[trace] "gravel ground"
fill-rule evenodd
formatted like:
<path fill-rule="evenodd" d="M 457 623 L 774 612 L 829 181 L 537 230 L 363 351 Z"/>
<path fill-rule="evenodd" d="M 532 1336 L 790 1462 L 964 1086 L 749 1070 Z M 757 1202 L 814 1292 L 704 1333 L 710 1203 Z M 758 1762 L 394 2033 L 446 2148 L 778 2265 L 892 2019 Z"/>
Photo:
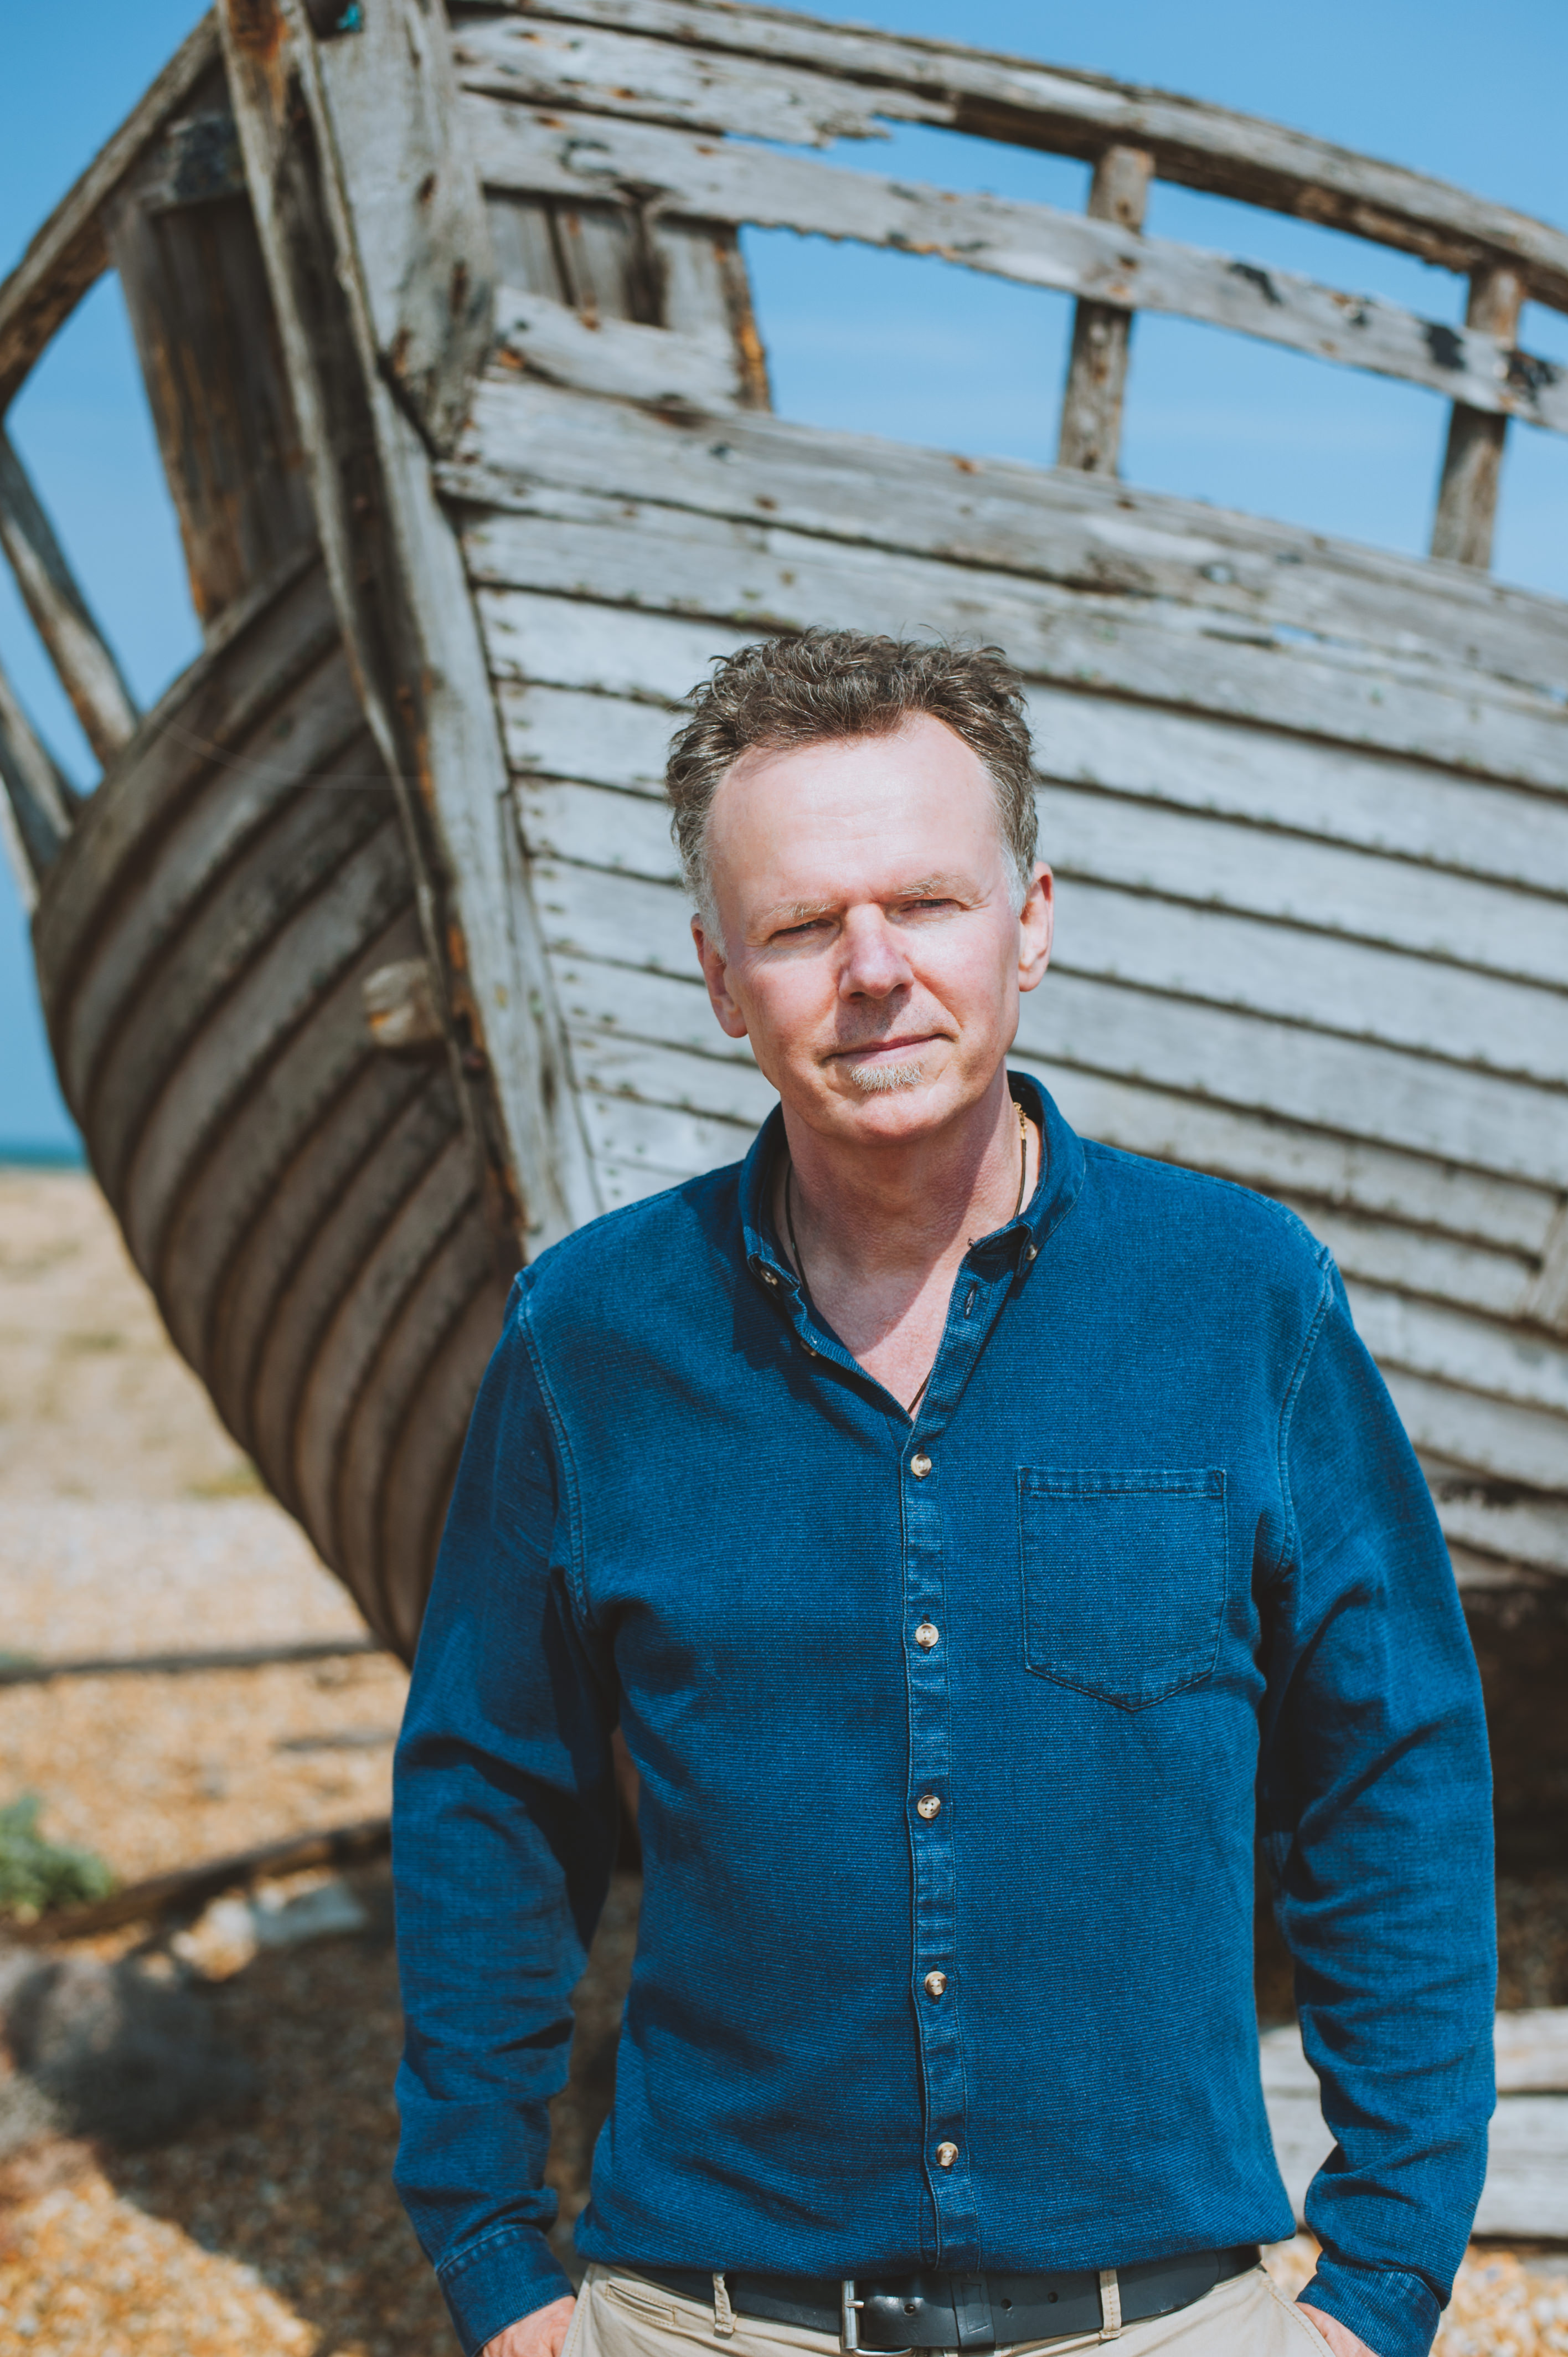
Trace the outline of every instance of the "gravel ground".
<path fill-rule="evenodd" d="M 400 2033 L 388 1876 L 372 1868 L 347 1878 L 365 1918 L 360 1930 L 300 1946 L 227 1954 L 210 1917 L 187 1940 L 170 1924 L 154 1944 L 133 1932 L 84 1944 L 104 1960 L 129 1955 L 176 1985 L 192 1973 L 216 2034 L 255 2074 L 244 2108 L 212 2114 L 163 2147 L 133 2154 L 48 2136 L 0 2160 L 0 2357 L 445 2357 L 453 2346 L 441 2302 L 389 2182 L 396 2124 L 391 2092 Z M 73 1176 L 0 1173 L 0 1644 L 12 1652 L 155 1652 L 342 1634 L 358 1629 L 352 1609 L 289 1521 L 270 1503 L 165 1340 L 90 1182 Z M 74 1680 L 0 1689 L 0 1804 L 27 1788 L 44 1795 L 46 1833 L 98 1848 L 127 1878 L 382 1808 L 404 1674 L 381 1656 L 250 1671 Z M 571 2086 L 556 2103 L 549 2174 L 561 2197 L 563 2256 L 611 2086 L 616 2026 L 635 1938 L 638 1881 L 618 1876 L 579 2002 Z M 1553 2255 L 1474 2248 L 1437 2346 L 1437 2357 L 1539 2357 L 1568 2350 L 1568 2276 Z M 1498 1886 L 1504 2005 L 1568 2003 L 1568 1872 L 1510 1876 Z M 1260 1930 L 1260 2009 L 1275 2019 L 1289 2010 L 1288 1974 L 1268 1923 Z M 1311 2267 L 1310 2244 L 1302 2236 L 1270 2257 L 1293 2287 Z"/>

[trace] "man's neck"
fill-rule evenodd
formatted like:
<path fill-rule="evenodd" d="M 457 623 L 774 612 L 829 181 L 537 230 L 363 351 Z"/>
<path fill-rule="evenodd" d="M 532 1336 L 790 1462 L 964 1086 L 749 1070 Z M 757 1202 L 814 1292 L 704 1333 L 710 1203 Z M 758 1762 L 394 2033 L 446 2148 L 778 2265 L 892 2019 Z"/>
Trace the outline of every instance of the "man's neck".
<path fill-rule="evenodd" d="M 821 1135 L 784 1110 L 792 1178 L 790 1208 L 800 1233 L 811 1232 L 813 1257 L 829 1262 L 846 1277 L 854 1270 L 863 1280 L 918 1279 L 950 1259 L 955 1268 L 971 1242 L 1005 1223 L 1017 1199 L 1020 1167 L 1020 1121 L 1003 1071 L 980 1102 L 941 1132 L 902 1144 L 864 1146 Z"/>

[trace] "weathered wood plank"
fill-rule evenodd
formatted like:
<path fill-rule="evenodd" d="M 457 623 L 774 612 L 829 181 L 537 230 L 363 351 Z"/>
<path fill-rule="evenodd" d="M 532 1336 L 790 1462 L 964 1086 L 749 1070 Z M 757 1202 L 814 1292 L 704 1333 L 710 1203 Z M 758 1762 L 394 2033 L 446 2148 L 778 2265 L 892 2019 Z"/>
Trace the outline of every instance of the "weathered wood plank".
<path fill-rule="evenodd" d="M 1450 1544 L 1475 1550 L 1483 1557 L 1553 1574 L 1568 1574 L 1568 1507 L 1547 1498 L 1498 1492 L 1496 1486 L 1432 1476 L 1440 1518 Z"/>
<path fill-rule="evenodd" d="M 1519 2023 L 1529 2040 L 1530 2016 L 1498 2017 L 1498 2106 L 1490 2125 L 1486 2181 L 1476 2220 L 1476 2232 L 1484 2234 L 1568 2236 L 1568 2101 L 1553 2093 L 1515 2093 L 1509 2081 L 1513 2022 Z M 1335 2137 L 1322 2120 L 1317 2080 L 1303 2052 L 1299 2029 L 1293 2026 L 1266 2033 L 1260 2042 L 1262 2080 L 1275 2154 L 1298 2220 L 1311 2179 L 1334 2147 Z M 1553 2088 L 1561 2086 L 1561 2031 L 1535 2032 Z"/>
<path fill-rule="evenodd" d="M 69 1045 L 59 1055 L 62 1082 L 75 1101 L 86 1103 L 107 1043 L 134 1006 L 155 963 L 200 919 L 210 899 L 233 907 L 226 867 L 250 852 L 253 869 L 258 838 L 267 889 L 288 890 L 295 880 L 274 872 L 268 830 L 285 805 L 306 796 L 294 823 L 311 829 L 338 802 L 380 797 L 386 815 L 392 792 L 368 737 L 346 667 L 338 662 L 306 678 L 273 715 L 263 748 L 250 743 L 227 769 L 222 790 L 203 793 L 175 823 L 144 867 L 142 888 L 115 898 L 81 956 L 73 981 Z"/>
<path fill-rule="evenodd" d="M 828 146 L 840 138 L 886 138 L 877 119 L 877 91 L 812 70 L 792 70 L 784 59 L 762 60 L 580 22 L 564 25 L 543 16 L 457 16 L 451 46 L 456 76 L 462 88 L 536 106 L 576 109 L 800 145 Z M 924 102 L 905 98 L 910 118 L 941 123 L 950 111 L 940 97 Z"/>
<path fill-rule="evenodd" d="M 801 532 L 1054 580 L 1076 590 L 1175 599 L 1204 613 L 1231 614 L 1254 629 L 1357 640 L 1392 658 L 1402 677 L 1415 661 L 1568 694 L 1568 652 L 1559 601 L 1500 586 L 1472 570 L 1452 569 L 1063 470 L 962 457 L 750 414 L 725 419 L 722 432 L 531 384 L 481 392 L 461 463 L 442 470 L 452 490 L 499 507 L 532 491 L 541 454 L 548 454 L 549 481 L 585 491 L 755 520 L 762 516 Z"/>
<path fill-rule="evenodd" d="M 1395 1050 L 1189 1002 L 1179 1002 L 1101 980 L 1059 972 L 1023 1004 L 1019 1046 L 1047 1059 L 1182 1091 L 1245 1111 L 1346 1132 L 1373 1143 L 1458 1162 L 1475 1170 L 1553 1187 L 1561 1181 L 1564 1114 L 1559 1097 L 1451 1066 L 1439 1091 L 1424 1060 Z"/>
<path fill-rule="evenodd" d="M 1389 1390 L 1412 1443 L 1424 1457 L 1439 1458 L 1501 1483 L 1561 1494 L 1568 1478 L 1568 1423 L 1550 1411 L 1491 1398 L 1475 1389 L 1463 1389 L 1394 1364 L 1385 1370 Z"/>
<path fill-rule="evenodd" d="M 41 353 L 109 263 L 100 220 L 104 205 L 168 121 L 220 59 L 216 25 L 209 15 L 199 22 L 133 111 L 30 241 L 23 257 L 0 287 L 0 413 L 5 409 Z"/>
<path fill-rule="evenodd" d="M 504 1286 L 496 1273 L 490 1238 L 476 1201 L 426 1265 L 381 1339 L 374 1364 L 363 1380 L 355 1411 L 341 1437 L 328 1512 L 345 1563 L 357 1567 L 360 1584 L 371 1584 L 382 1571 L 387 1551 L 382 1534 L 382 1516 L 396 1455 L 411 1421 L 418 1423 L 432 1368 L 478 1295 L 488 1295 L 494 1321 L 492 1339 L 499 1334 L 504 1308 Z"/>
<path fill-rule="evenodd" d="M 132 327 L 164 466 L 180 525 L 193 603 L 205 629 L 317 538 L 298 428 L 281 361 L 263 268 L 249 203 L 224 195 L 224 176 L 198 200 L 170 206 L 168 186 L 190 124 L 184 118 L 151 146 L 104 209 L 104 234 Z M 230 141 L 235 136 L 219 68 L 192 97 L 209 122 L 219 109 Z"/>
<path fill-rule="evenodd" d="M 943 121 L 961 131 L 1093 159 L 1114 139 L 1151 148 L 1161 178 L 1305 217 L 1466 272 L 1498 253 L 1522 260 L 1540 299 L 1568 308 L 1568 234 L 1450 185 L 1275 124 L 1174 94 L 1036 61 L 763 8 L 703 5 L 701 0 L 512 0 L 517 13 L 529 26 L 553 21 L 644 34 L 703 51 L 786 62 L 867 87 L 866 101 L 882 116 L 926 121 Z"/>
<path fill-rule="evenodd" d="M 26 605 L 96 758 L 104 766 L 121 751 L 134 729 L 137 711 L 131 693 L 70 568 L 46 513 L 8 436 L 0 429 L 0 539 Z"/>
<path fill-rule="evenodd" d="M 356 285 L 381 366 L 399 400 L 435 449 L 449 447 L 467 408 L 469 393 L 490 341 L 493 285 L 489 239 L 473 163 L 456 120 L 456 92 L 446 18 L 437 0 L 385 0 L 363 13 L 353 38 L 322 43 L 315 52 L 316 75 L 331 128 L 333 156 L 357 264 Z"/>
<path fill-rule="evenodd" d="M 339 634 L 324 572 L 304 555 L 245 608 L 232 608 L 204 651 L 149 713 L 117 770 L 113 791 L 94 813 L 92 827 L 54 880 L 35 928 L 35 952 L 48 1000 L 68 1005 L 87 944 L 95 937 L 128 859 L 141 857 L 209 777 L 212 761 L 245 753 L 251 738 L 303 679 L 338 652 Z"/>
<path fill-rule="evenodd" d="M 1568 1076 L 1568 911 L 1543 899 L 1519 910 L 1509 895 L 1459 876 L 1430 875 L 1338 846 L 1298 844 L 1206 816 L 1171 813 L 1059 788 L 1041 792 L 1042 847 L 1061 877 L 1055 963 L 1185 996 L 1210 998 L 1558 1085 Z M 678 886 L 680 872 L 662 802 L 581 783 L 523 780 L 521 790 L 525 840 L 533 853 Z M 1545 980 L 1556 988 L 1523 987 L 1485 971 L 1484 957 Z M 1522 923 L 1522 948 L 1494 940 L 1509 923 Z"/>
<path fill-rule="evenodd" d="M 1568 1350 L 1538 1334 L 1525 1335 L 1487 1318 L 1448 1306 L 1417 1300 L 1359 1282 L 1348 1287 L 1358 1326 L 1380 1363 L 1525 1406 L 1547 1410 L 1563 1419 L 1559 1485 L 1568 1489 Z"/>
<path fill-rule="evenodd" d="M 403 784 L 404 823 L 419 876 L 427 953 L 444 978 L 446 1001 L 472 1053 L 454 1069 L 479 1145 L 510 1200 L 504 1212 L 536 1248 L 592 1215 L 598 1202 L 564 1064 L 564 1050 L 506 802 L 507 778 L 483 651 L 456 540 L 434 492 L 427 450 L 382 378 L 375 307 L 361 271 L 362 192 L 340 154 L 317 46 L 274 0 L 225 0 L 220 11 L 230 81 L 294 395 L 311 457 L 313 491 L 334 598 L 382 758 Z M 449 183 L 478 239 L 485 229 L 466 167 Z M 409 120 L 420 118 L 431 91 L 402 77 L 392 93 Z M 436 376 L 426 419 L 437 418 L 447 381 Z M 398 132 L 386 124 L 380 152 L 395 157 Z M 377 254 L 409 235 L 378 231 Z M 425 44 L 429 72 L 447 71 Z"/>
<path fill-rule="evenodd" d="M 506 637 L 515 600 L 553 591 L 579 600 L 704 616 L 732 641 L 825 622 L 903 634 L 981 635 L 1003 644 L 1027 678 L 1254 723 L 1289 733 L 1396 752 L 1561 792 L 1568 786 L 1568 714 L 1552 701 L 1470 677 L 1447 681 L 1425 666 L 1403 675 L 1326 645 L 1274 645 L 1203 627 L 1199 616 L 1163 603 L 1077 597 L 1055 586 L 908 557 L 896 566 L 861 544 L 831 543 L 777 528 L 542 490 L 522 514 L 492 514 L 464 535 L 495 673 L 513 667 Z M 602 675 L 603 657 L 571 674 L 522 666 L 556 683 L 615 688 L 623 664 Z M 680 702 L 723 640 L 714 637 L 695 671 L 648 680 L 641 689 Z M 580 628 L 601 643 L 610 633 L 585 611 Z"/>
<path fill-rule="evenodd" d="M 0 666 L 0 834 L 23 907 L 30 915 L 36 907 L 40 879 L 54 865 L 70 836 L 74 817 L 72 792 L 34 729 L 4 670 Z"/>
<path fill-rule="evenodd" d="M 575 308 L 503 285 L 496 299 L 499 382 L 506 384 L 506 371 L 521 369 L 549 382 L 660 405 L 683 404 L 717 414 L 736 405 L 744 391 L 731 339 L 698 338 L 606 317 L 590 328 Z"/>
<path fill-rule="evenodd" d="M 388 1068 L 392 1075 L 386 1103 L 398 1102 L 424 1083 L 416 1066 L 387 1064 L 366 1036 L 360 1017 L 364 977 L 378 967 L 420 945 L 417 920 L 411 905 L 369 942 L 263 1072 L 252 1076 L 244 1098 L 206 1157 L 193 1168 L 168 1219 L 153 1281 L 177 1346 L 206 1380 L 213 1382 L 215 1312 L 231 1267 L 284 1179 L 294 1163 L 324 1121 L 349 1138 L 368 1121 L 370 1135 L 389 1114 L 365 1109 L 383 1103 L 371 1067 Z M 360 1148 L 344 1145 L 350 1162 Z"/>
<path fill-rule="evenodd" d="M 295 1465 L 300 1512 L 328 1559 L 343 1559 L 345 1551 L 338 1514 L 344 1463 L 343 1444 L 383 1345 L 399 1315 L 440 1250 L 479 1207 L 479 1170 L 466 1135 L 455 1127 L 446 1145 L 384 1223 L 317 1343 L 295 1407 Z"/>
<path fill-rule="evenodd" d="M 1453 1237 L 1283 1191 L 1279 1195 L 1331 1250 L 1343 1275 L 1397 1292 L 1423 1296 L 1513 1321 L 1524 1313 L 1537 1263 L 1522 1251 L 1494 1250 L 1458 1242 Z"/>
<path fill-rule="evenodd" d="M 1329 1241 L 1335 1218 L 1376 1221 L 1395 1254 L 1404 1242 L 1462 1260 L 1468 1248 L 1480 1265 L 1509 1271 L 1509 1283 L 1534 1265 L 1552 1232 L 1558 1199 L 1553 1190 L 1486 1179 L 1444 1164 L 1325 1132 L 1251 1116 L 1144 1084 L 1079 1071 L 1019 1051 L 1014 1060 L 1036 1072 L 1080 1132 L 1153 1157 L 1214 1172 L 1288 1200 Z M 749 1062 L 749 1048 L 719 1032 L 693 960 L 689 975 L 658 974 L 562 951 L 553 960 L 564 1013 L 574 1032 L 596 1028 L 722 1060 Z M 1367 1273 L 1396 1286 L 1403 1280 L 1398 1267 L 1380 1265 Z M 639 947 L 622 942 L 622 959 Z"/>
<path fill-rule="evenodd" d="M 356 961 L 366 939 L 381 932 L 408 902 L 410 884 L 405 852 L 390 819 L 270 939 L 231 991 L 194 1030 L 188 1016 L 177 1033 L 182 1051 L 177 1060 L 138 1009 L 134 1056 L 127 1050 L 123 1080 L 117 1066 L 99 1086 L 106 1117 L 102 1131 L 93 1127 L 95 1161 L 119 1201 L 126 1238 L 137 1265 L 149 1273 L 160 1258 L 165 1222 L 192 1167 L 205 1156 L 232 1109 L 337 975 Z M 156 1003 L 174 1023 L 168 996 L 160 995 Z"/>
<path fill-rule="evenodd" d="M 1457 403 L 1452 412 L 1430 546 L 1432 555 L 1483 569 L 1489 565 L 1508 420 Z M 1472 274 L 1466 310 L 1466 326 L 1511 343 L 1517 333 L 1524 290 L 1521 275 L 1511 268 L 1491 264 Z"/>
<path fill-rule="evenodd" d="M 1076 307 L 1058 439 L 1058 465 L 1112 477 L 1116 476 L 1132 326 L 1132 315 L 1123 309 L 1080 299 Z M 1142 231 L 1154 159 L 1147 149 L 1114 144 L 1101 156 L 1094 167 L 1087 210 L 1090 217 L 1113 222 L 1131 234 Z"/>
<path fill-rule="evenodd" d="M 297 1414 L 318 1351 L 342 1302 L 350 1296 L 361 1270 L 402 1208 L 460 1134 L 459 1115 L 445 1072 L 437 1070 L 377 1143 L 375 1151 L 352 1171 L 309 1234 L 285 1283 L 272 1297 L 252 1383 L 253 1451 L 272 1469 L 284 1503 L 298 1514 L 302 1504 L 296 1472 Z"/>
<path fill-rule="evenodd" d="M 982 273 L 1122 308 L 1164 312 L 1250 335 L 1315 357 L 1421 384 L 1482 410 L 1568 432 L 1568 377 L 1552 363 L 1521 354 L 1487 332 L 1425 320 L 1390 303 L 1167 240 L 1131 235 L 1119 225 L 1036 204 L 918 186 L 658 125 L 587 113 L 566 117 L 469 91 L 462 97 L 462 122 L 486 186 L 571 199 L 639 190 L 643 205 L 690 218 L 778 228 L 938 256 Z"/>
<path fill-rule="evenodd" d="M 670 1186 L 695 1174 L 743 1157 L 754 1135 L 755 1125 L 718 1120 L 694 1112 L 657 1105 L 622 1095 L 585 1089 L 583 1097 L 584 1120 L 596 1156 L 635 1169 L 660 1174 L 661 1184 Z"/>
<path fill-rule="evenodd" d="M 425 1600 L 425 1593 L 475 1395 L 500 1329 L 505 1295 L 481 1287 L 427 1368 L 416 1405 L 400 1435 L 381 1502 L 381 1594 L 387 1622 L 405 1658 L 412 1658 Z"/>
<path fill-rule="evenodd" d="M 1127 799 L 1238 820 L 1272 833 L 1258 847 L 1258 862 L 1294 860 L 1298 835 L 1568 898 L 1568 806 L 1539 796 L 1459 778 L 1425 766 L 1259 734 L 1190 716 L 1036 687 L 1029 694 L 1029 716 L 1044 781 L 1039 795 L 1044 844 L 1055 858 L 1057 806 L 1062 785 L 1091 786 Z M 623 698 L 507 680 L 499 695 L 509 762 L 521 785 L 532 778 L 584 780 L 662 800 L 663 768 L 674 720 L 664 708 Z M 1143 810 L 1123 804 L 1121 822 L 1132 832 L 1144 825 Z"/>
<path fill-rule="evenodd" d="M 717 657 L 735 651 L 758 633 L 714 621 L 624 609 L 615 613 L 611 630 L 604 608 L 588 603 L 542 593 L 480 590 L 475 597 L 491 672 L 496 681 L 523 680 L 589 689 L 604 694 L 639 698 L 660 706 L 672 729 L 678 707 Z"/>
<path fill-rule="evenodd" d="M 1043 1059 L 1186 1092 L 1241 1111 L 1280 1117 L 1552 1189 L 1561 1182 L 1565 1117 L 1562 1097 L 1462 1068 L 1446 1067 L 1442 1089 L 1434 1089 L 1429 1062 L 1401 1050 L 1069 972 L 1057 972 L 1022 1006 L 1019 1048 Z M 576 958 L 619 963 L 632 943 L 640 964 L 682 978 L 693 963 L 686 903 L 674 887 L 542 859 L 534 866 L 534 888 L 550 949 Z"/>

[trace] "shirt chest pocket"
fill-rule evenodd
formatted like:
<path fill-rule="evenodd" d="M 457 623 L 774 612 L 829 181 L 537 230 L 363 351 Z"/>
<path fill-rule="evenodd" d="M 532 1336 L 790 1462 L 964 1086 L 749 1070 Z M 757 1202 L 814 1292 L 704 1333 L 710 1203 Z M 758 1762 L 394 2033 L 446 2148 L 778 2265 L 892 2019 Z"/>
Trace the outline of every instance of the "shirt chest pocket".
<path fill-rule="evenodd" d="M 1020 1469 L 1018 1475 L 1025 1658 L 1030 1672 L 1133 1710 L 1147 1707 L 1207 1679 L 1216 1664 L 1227 1585 L 1226 1477 L 1222 1469 Z"/>

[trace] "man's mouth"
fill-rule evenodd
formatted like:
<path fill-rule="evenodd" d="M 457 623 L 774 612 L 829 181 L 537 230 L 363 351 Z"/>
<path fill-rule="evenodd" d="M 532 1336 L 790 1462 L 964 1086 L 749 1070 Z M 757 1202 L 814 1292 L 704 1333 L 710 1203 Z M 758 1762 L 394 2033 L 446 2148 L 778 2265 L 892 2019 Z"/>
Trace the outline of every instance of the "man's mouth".
<path fill-rule="evenodd" d="M 923 1078 L 923 1056 L 935 1043 L 935 1035 L 927 1034 L 903 1039 L 872 1041 L 836 1052 L 834 1059 L 842 1064 L 852 1084 L 865 1093 L 885 1093 L 918 1085 Z"/>

